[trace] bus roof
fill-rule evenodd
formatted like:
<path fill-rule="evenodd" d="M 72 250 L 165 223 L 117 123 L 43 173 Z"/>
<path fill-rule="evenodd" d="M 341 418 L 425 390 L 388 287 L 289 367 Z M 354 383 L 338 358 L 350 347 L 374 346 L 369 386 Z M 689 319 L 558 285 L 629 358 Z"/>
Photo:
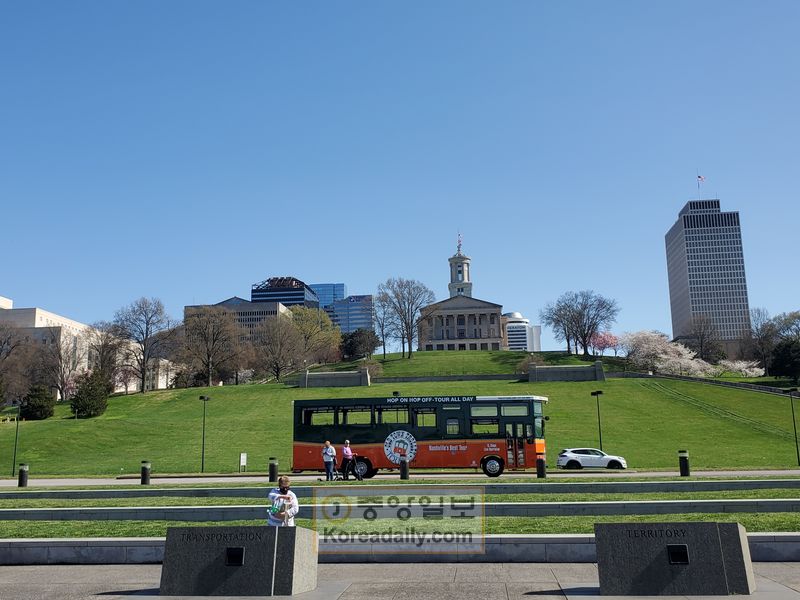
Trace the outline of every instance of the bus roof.
<path fill-rule="evenodd" d="M 302 406 L 327 406 L 372 405 L 425 404 L 444 404 L 468 402 L 479 402 L 498 401 L 505 402 L 537 400 L 545 403 L 549 401 L 548 397 L 529 395 L 519 395 L 517 396 L 413 396 L 409 397 L 401 396 L 358 398 L 339 398 L 304 400 L 296 400 L 292 403 Z"/>

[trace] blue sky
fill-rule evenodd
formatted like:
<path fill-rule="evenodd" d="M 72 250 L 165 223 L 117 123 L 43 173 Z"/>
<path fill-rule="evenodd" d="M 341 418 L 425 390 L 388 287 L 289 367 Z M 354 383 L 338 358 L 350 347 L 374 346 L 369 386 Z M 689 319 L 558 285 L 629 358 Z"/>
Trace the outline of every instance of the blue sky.
<path fill-rule="evenodd" d="M 419 279 L 443 299 L 447 296 L 448 266 L 460 230 L 472 262 L 474 295 L 537 319 L 540 308 L 566 290 L 591 289 L 617 299 L 622 309 L 616 331 L 654 328 L 671 332 L 663 236 L 686 201 L 697 197 L 696 170 L 707 178 L 702 196 L 721 198 L 723 209 L 741 212 L 750 303 L 775 313 L 798 308 L 797 180 L 800 132 L 800 2 L 344 2 L 312 3 L 174 1 L 166 2 L 5 2 L 0 5 L 0 295 L 13 298 L 16 306 L 39 306 L 85 322 L 111 318 L 115 310 L 142 295 L 160 297 L 175 317 L 185 305 L 249 295 L 250 284 L 273 275 L 294 275 L 308 282 L 346 282 L 351 293 L 370 293 L 390 275 Z M 558 347 L 546 331 L 543 347 Z"/>

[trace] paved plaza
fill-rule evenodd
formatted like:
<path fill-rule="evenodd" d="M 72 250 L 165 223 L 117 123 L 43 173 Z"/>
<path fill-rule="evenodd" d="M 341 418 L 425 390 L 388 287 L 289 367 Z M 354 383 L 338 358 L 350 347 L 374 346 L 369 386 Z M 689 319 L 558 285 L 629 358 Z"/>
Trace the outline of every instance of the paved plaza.
<path fill-rule="evenodd" d="M 609 596 L 599 597 L 597 566 L 593 564 L 393 564 L 375 565 L 365 564 L 319 565 L 319 588 L 315 591 L 293 597 L 305 600 L 526 600 L 532 598 L 543 600 L 562 600 L 576 598 L 583 600 L 610 600 Z M 0 600 L 42 600 L 46 599 L 73 600 L 104 600 L 158 597 L 161 565 L 88 565 L 66 566 L 0 566 Z M 757 588 L 752 600 L 800 600 L 800 563 L 754 563 Z"/>

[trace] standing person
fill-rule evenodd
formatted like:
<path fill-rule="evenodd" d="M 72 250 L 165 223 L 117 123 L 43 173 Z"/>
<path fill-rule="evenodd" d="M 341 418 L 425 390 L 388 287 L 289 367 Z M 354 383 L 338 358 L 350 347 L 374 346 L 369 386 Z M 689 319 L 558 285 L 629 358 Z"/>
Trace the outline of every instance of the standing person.
<path fill-rule="evenodd" d="M 326 481 L 330 481 L 334 480 L 334 471 L 336 462 L 336 452 L 330 441 L 326 441 L 322 451 L 322 456 L 326 474 Z"/>
<path fill-rule="evenodd" d="M 278 480 L 278 487 L 271 490 L 268 495 L 271 505 L 268 511 L 268 520 L 267 524 L 271 526 L 295 526 L 294 517 L 299 511 L 299 505 L 297 497 L 290 489 L 290 481 L 288 476 L 281 476 Z"/>
<path fill-rule="evenodd" d="M 349 479 L 349 471 L 353 466 L 353 452 L 350 446 L 349 440 L 345 440 L 344 445 L 342 448 L 342 458 L 341 469 L 343 476 L 344 481 Z"/>

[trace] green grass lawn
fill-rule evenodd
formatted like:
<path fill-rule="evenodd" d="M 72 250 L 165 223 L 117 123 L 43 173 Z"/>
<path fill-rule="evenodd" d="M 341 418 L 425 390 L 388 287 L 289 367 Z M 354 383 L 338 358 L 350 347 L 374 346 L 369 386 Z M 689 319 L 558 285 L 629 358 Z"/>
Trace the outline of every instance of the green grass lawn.
<path fill-rule="evenodd" d="M 292 437 L 292 399 L 388 396 L 396 389 L 403 395 L 484 395 L 539 394 L 551 398 L 544 411 L 551 418 L 547 425 L 548 462 L 552 465 L 560 447 L 597 446 L 597 413 L 590 391 L 602 388 L 601 408 L 604 450 L 624 455 L 633 469 L 677 468 L 677 449 L 689 449 L 693 468 L 783 468 L 797 466 L 787 399 L 767 394 L 680 381 L 623 379 L 603 382 L 554 383 L 488 382 L 436 382 L 405 384 L 381 384 L 370 387 L 301 389 L 275 384 L 172 390 L 110 398 L 108 411 L 97 419 L 70 420 L 68 407 L 59 405 L 51 420 L 21 422 L 17 462 L 29 462 L 32 476 L 116 475 L 138 473 L 141 459 L 153 462 L 153 473 L 198 473 L 200 466 L 202 404 L 197 397 L 203 393 L 213 397 L 207 406 L 206 449 L 206 472 L 237 472 L 239 452 L 247 452 L 251 471 L 265 471 L 268 457 L 277 456 L 283 471 L 290 465 Z M 0 459 L 4 464 L 2 476 L 10 477 L 15 428 L 12 423 L 0 423 Z M 708 410 L 709 406 L 721 409 L 722 416 Z M 701 408 L 692 404 L 687 398 L 701 402 Z"/>
<path fill-rule="evenodd" d="M 400 353 L 388 353 L 384 359 L 382 354 L 377 354 L 372 358 L 384 367 L 382 377 L 442 376 L 446 375 L 485 374 L 516 374 L 520 362 L 527 357 L 530 353 L 515 351 L 465 351 L 459 352 L 433 351 L 431 352 L 413 352 L 411 360 L 401 357 Z M 591 364 L 596 360 L 602 360 L 606 371 L 624 371 L 624 359 L 607 356 L 585 358 L 563 352 L 541 352 L 534 354 L 542 359 L 546 365 L 584 365 Z M 317 367 L 316 371 L 333 371 L 356 370 L 364 361 L 345 361 L 345 362 Z"/>

